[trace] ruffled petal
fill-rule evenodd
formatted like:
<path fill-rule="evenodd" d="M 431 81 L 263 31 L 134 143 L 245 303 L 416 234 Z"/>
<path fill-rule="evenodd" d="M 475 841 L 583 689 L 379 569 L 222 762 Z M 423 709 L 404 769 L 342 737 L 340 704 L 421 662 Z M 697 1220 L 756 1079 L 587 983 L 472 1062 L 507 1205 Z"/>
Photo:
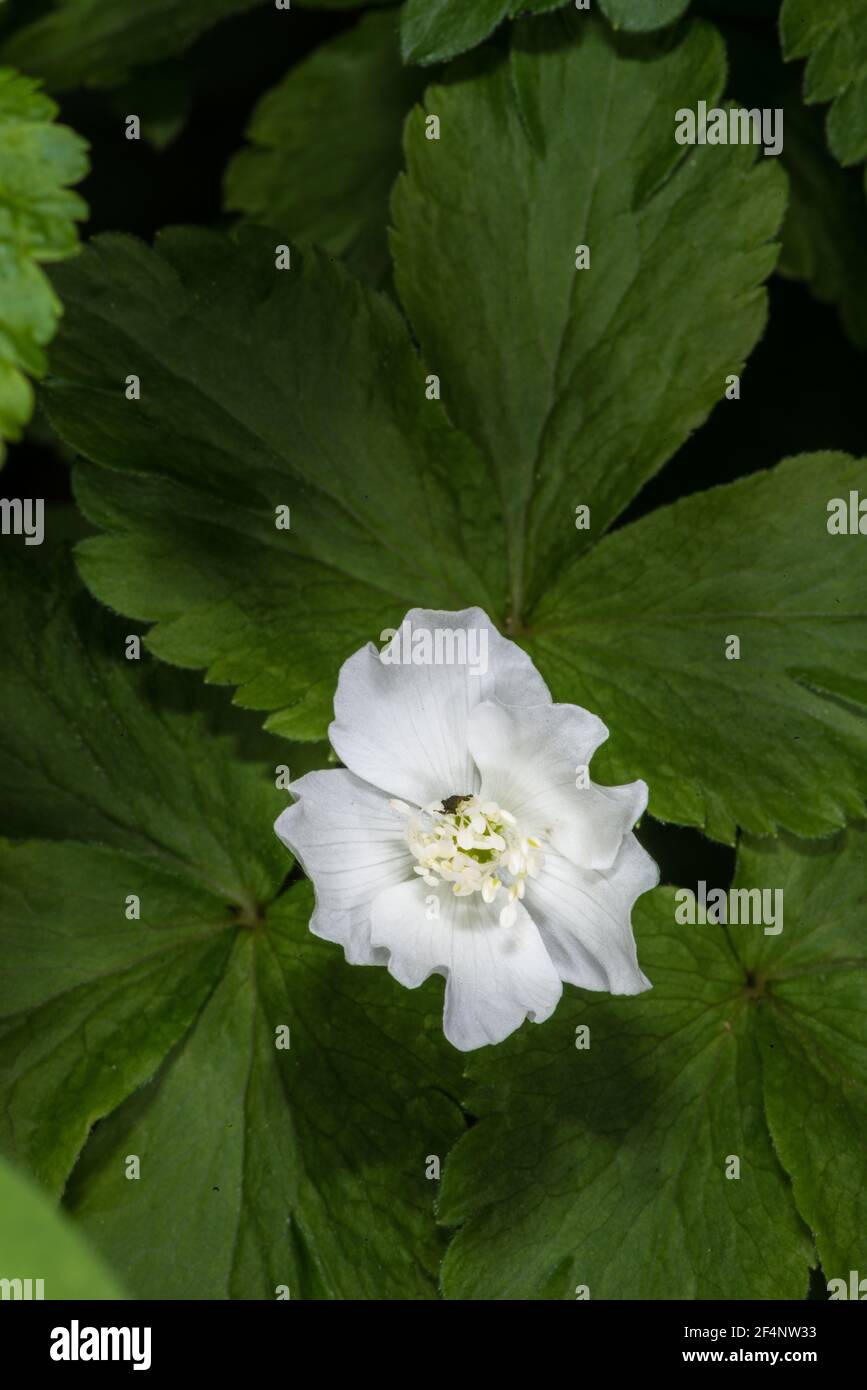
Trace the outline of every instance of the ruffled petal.
<path fill-rule="evenodd" d="M 389 950 L 388 970 L 401 984 L 414 989 L 435 972 L 446 976 L 444 1027 L 445 1035 L 458 1050 L 467 1051 L 503 1040 L 527 1018 L 540 1023 L 551 1015 L 561 995 L 561 983 L 531 918 L 519 903 L 514 925 L 502 928 L 498 920 L 498 905 L 486 905 L 478 894 L 460 898 L 445 888 L 435 890 L 417 880 L 384 890 L 375 900 L 372 908 L 373 946 Z"/>
<path fill-rule="evenodd" d="M 584 868 L 607 869 L 614 863 L 624 837 L 647 806 L 647 787 L 643 781 L 613 787 L 576 785 L 578 768 L 586 767 L 596 749 L 609 736 L 606 727 L 596 716 L 575 705 L 554 704 L 534 709 L 508 707 L 496 700 L 477 705 L 469 716 L 468 745 L 481 777 L 480 795 L 509 811 L 526 832 L 543 836 L 563 855 Z"/>
<path fill-rule="evenodd" d="M 561 977 L 566 982 L 590 990 L 629 995 L 651 988 L 651 983 L 639 968 L 630 912 L 637 898 L 658 883 L 658 867 L 631 833 L 625 839 L 613 867 L 604 873 L 580 868 L 555 851 L 546 848 L 543 867 L 537 879 L 527 879 L 525 904 Z"/>
<path fill-rule="evenodd" d="M 335 701 L 335 717 L 328 734 L 339 757 L 357 776 L 393 795 L 422 806 L 455 794 L 468 794 L 478 790 L 478 776 L 466 742 L 469 713 L 481 702 L 496 697 L 511 705 L 551 705 L 550 693 L 527 655 L 516 645 L 503 637 L 480 608 L 457 612 L 415 609 L 409 612 L 399 635 L 384 649 L 391 657 L 413 649 L 404 638 L 407 621 L 414 632 L 465 634 L 451 644 L 442 638 L 441 654 L 458 653 L 462 641 L 470 661 L 420 665 L 385 663 L 373 642 L 349 658 L 341 669 Z"/>
<path fill-rule="evenodd" d="M 375 896 L 390 886 L 413 878 L 413 859 L 404 836 L 404 818 L 388 804 L 388 798 L 344 769 L 311 772 L 292 784 L 289 790 L 300 799 L 283 811 L 274 826 L 279 837 L 294 853 L 314 885 L 316 905 L 309 927 L 319 937 L 342 945 L 349 964 L 385 964 L 386 953 L 371 946 L 370 907 Z"/>

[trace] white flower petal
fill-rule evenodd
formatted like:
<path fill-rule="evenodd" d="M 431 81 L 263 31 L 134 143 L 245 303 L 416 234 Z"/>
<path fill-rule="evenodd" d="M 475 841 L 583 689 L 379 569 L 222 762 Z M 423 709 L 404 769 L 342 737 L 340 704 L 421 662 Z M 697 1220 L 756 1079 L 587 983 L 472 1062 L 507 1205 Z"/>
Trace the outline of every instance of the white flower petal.
<path fill-rule="evenodd" d="M 390 951 L 389 971 L 401 984 L 414 989 L 433 973 L 446 975 L 444 1033 L 455 1048 L 466 1051 L 503 1040 L 528 1017 L 539 1023 L 551 1015 L 561 995 L 561 983 L 535 926 L 522 905 L 515 904 L 516 920 L 510 927 L 499 926 L 497 905 L 487 906 L 478 895 L 460 899 L 443 887 L 438 891 L 439 917 L 428 919 L 425 899 L 431 896 L 418 881 L 388 888 L 374 900 L 372 911 L 372 944 Z"/>
<path fill-rule="evenodd" d="M 311 772 L 292 784 L 289 790 L 300 799 L 283 811 L 275 824 L 276 834 L 293 851 L 315 887 L 316 907 L 309 926 L 315 935 L 343 945 L 347 961 L 352 964 L 385 964 L 386 953 L 370 946 L 370 908 L 373 898 L 386 887 L 412 878 L 414 860 L 404 837 L 405 816 L 389 805 L 386 796 L 343 769 Z"/>
<path fill-rule="evenodd" d="M 470 714 L 468 739 L 470 750 L 481 775 L 481 794 L 504 805 L 528 833 L 541 833 L 557 850 L 578 865 L 603 870 L 613 865 L 624 837 L 647 806 L 647 788 L 643 780 L 617 787 L 576 786 L 577 769 L 588 765 L 593 754 L 609 733 L 599 718 L 575 705 L 554 704 L 532 710 L 508 707 L 496 700 L 477 705 Z"/>
<path fill-rule="evenodd" d="M 373 642 L 349 658 L 341 669 L 335 700 L 335 718 L 328 733 L 341 760 L 358 776 L 391 794 L 422 805 L 478 789 L 478 777 L 467 747 L 467 725 L 470 712 L 478 703 L 495 697 L 514 705 L 550 705 L 550 694 L 527 654 L 500 634 L 480 608 L 473 608 L 459 612 L 413 609 L 406 615 L 414 630 L 484 632 L 487 645 L 487 671 L 472 675 L 469 664 L 409 665 L 384 664 Z"/>
<path fill-rule="evenodd" d="M 652 986 L 639 967 L 630 918 L 635 899 L 658 883 L 658 867 L 632 834 L 627 835 L 613 867 L 604 873 L 581 869 L 556 852 L 546 848 L 543 868 L 538 878 L 527 882 L 525 904 L 563 981 L 586 989 L 607 991 L 613 994 L 636 994 Z"/>

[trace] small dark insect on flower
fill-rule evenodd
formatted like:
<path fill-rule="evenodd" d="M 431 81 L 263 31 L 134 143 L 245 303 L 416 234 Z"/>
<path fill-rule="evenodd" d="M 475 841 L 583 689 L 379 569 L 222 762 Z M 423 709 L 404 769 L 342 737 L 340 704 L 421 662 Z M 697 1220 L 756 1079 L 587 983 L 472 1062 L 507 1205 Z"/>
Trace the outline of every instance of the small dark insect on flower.
<path fill-rule="evenodd" d="M 651 988 L 638 963 L 630 916 L 636 899 L 658 883 L 659 871 L 631 829 L 648 804 L 645 782 L 603 787 L 584 778 L 588 761 L 609 733 L 601 718 L 577 705 L 557 704 L 527 653 L 503 636 L 481 608 L 456 611 L 410 610 L 403 622 L 428 632 L 445 617 L 451 631 L 484 633 L 489 668 L 476 679 L 470 666 L 434 662 L 423 672 L 413 664 L 385 662 L 376 647 L 361 647 L 341 667 L 329 737 L 344 767 L 308 773 L 288 788 L 297 799 L 280 814 L 275 830 L 313 878 L 317 904 L 313 934 L 342 945 L 350 964 L 383 964 L 406 988 L 415 988 L 433 973 L 446 975 L 443 1032 L 464 1053 L 503 1041 L 528 1019 L 539 1024 L 551 1016 L 566 984 L 629 996 Z M 445 791 L 464 784 L 467 793 Z"/>

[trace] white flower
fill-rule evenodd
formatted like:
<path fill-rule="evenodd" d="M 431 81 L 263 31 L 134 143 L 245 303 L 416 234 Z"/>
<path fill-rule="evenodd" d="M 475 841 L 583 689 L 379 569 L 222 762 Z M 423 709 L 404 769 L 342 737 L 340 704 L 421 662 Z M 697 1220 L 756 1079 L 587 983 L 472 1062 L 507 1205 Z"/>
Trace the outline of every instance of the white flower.
<path fill-rule="evenodd" d="M 455 613 L 412 609 L 406 618 L 414 629 L 486 636 L 485 672 L 465 664 L 393 664 L 396 637 L 382 653 L 371 643 L 346 661 L 340 672 L 330 739 L 346 769 L 307 773 L 289 788 L 298 799 L 276 820 L 276 832 L 298 858 L 316 888 L 312 933 L 341 945 L 352 964 L 385 964 L 398 982 L 415 989 L 434 972 L 446 976 L 444 1032 L 457 1049 L 468 1050 L 503 1040 L 528 1017 L 538 1023 L 551 1016 L 566 982 L 591 990 L 633 995 L 651 986 L 639 967 L 629 917 L 636 898 L 657 883 L 657 868 L 630 831 L 648 801 L 645 782 L 603 788 L 578 774 L 609 733 L 598 717 L 575 705 L 556 704 L 527 654 L 499 634 L 481 609 Z"/>

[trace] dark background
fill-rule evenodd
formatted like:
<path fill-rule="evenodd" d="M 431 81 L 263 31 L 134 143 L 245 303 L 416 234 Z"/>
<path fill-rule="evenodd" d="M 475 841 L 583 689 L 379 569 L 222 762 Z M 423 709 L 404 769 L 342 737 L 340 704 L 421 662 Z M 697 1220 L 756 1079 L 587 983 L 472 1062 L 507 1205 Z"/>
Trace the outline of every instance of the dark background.
<path fill-rule="evenodd" d="M 267 7 L 223 23 L 197 43 L 182 61 L 193 87 L 192 114 L 181 134 L 163 151 L 125 139 L 123 121 L 102 92 L 74 92 L 61 99 L 61 118 L 91 142 L 92 173 L 79 189 L 92 210 L 83 235 L 118 229 L 150 239 L 161 226 L 186 222 L 219 225 L 225 221 L 221 211 L 221 180 L 230 157 L 242 144 L 246 123 L 258 98 L 308 52 L 358 20 L 358 13 L 304 11 L 293 6 L 291 27 L 283 15 Z M 835 310 L 818 304 L 803 285 L 775 275 L 770 282 L 770 322 L 743 375 L 741 401 L 721 401 L 708 421 L 636 498 L 618 525 L 683 495 L 772 466 L 788 455 L 819 449 L 838 449 L 861 456 L 867 440 L 867 400 L 863 357 L 844 335 Z M 699 879 L 726 888 L 733 872 L 734 852 L 688 829 L 662 825 L 646 817 L 640 835 L 661 866 L 663 880 L 693 887 Z M 53 448 L 46 426 L 37 420 L 25 441 L 10 448 L 3 489 L 10 496 L 36 493 L 52 504 L 71 501 L 67 461 Z M 717 19 L 733 47 L 777 53 L 776 0 L 699 0 L 694 8 Z M 21 0 L 13 0 L 10 14 L 21 13 Z M 32 18 L 37 6 L 30 0 L 26 12 Z"/>

